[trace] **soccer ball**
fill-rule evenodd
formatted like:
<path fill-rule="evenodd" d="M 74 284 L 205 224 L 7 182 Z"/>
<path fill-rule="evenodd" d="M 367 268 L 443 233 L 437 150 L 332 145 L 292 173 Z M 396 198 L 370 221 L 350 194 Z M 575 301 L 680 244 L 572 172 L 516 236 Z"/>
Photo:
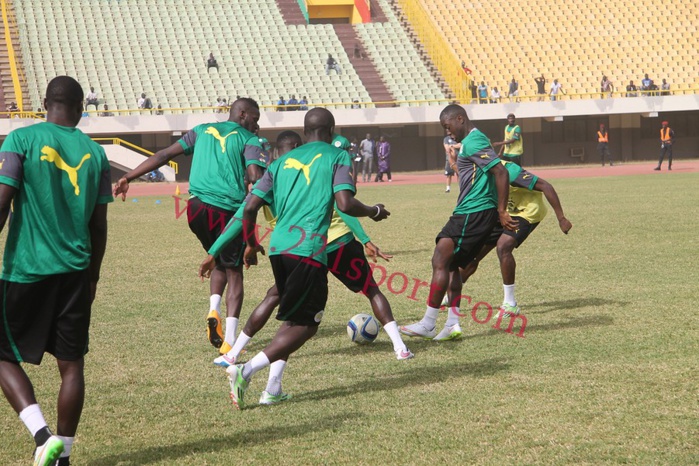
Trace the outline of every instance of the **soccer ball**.
<path fill-rule="evenodd" d="M 347 324 L 347 332 L 350 340 L 358 344 L 364 344 L 373 342 L 377 337 L 381 327 L 380 323 L 371 315 L 361 313 L 352 317 Z"/>

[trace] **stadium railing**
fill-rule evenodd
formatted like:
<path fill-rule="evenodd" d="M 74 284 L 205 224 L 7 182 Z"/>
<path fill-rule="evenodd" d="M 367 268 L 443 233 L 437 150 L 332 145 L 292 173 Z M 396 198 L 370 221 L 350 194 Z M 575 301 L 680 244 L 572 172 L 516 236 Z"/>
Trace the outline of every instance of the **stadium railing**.
<path fill-rule="evenodd" d="M 20 111 L 23 110 L 23 101 L 22 82 L 20 79 L 20 74 L 21 72 L 23 77 L 23 71 L 20 71 L 17 65 L 13 46 L 10 26 L 13 25 L 16 27 L 16 22 L 14 16 L 9 14 L 7 0 L 0 0 L 0 7 L 2 14 L 4 29 L 5 39 L 8 52 L 8 57 L 15 95 L 16 101 Z"/>
<path fill-rule="evenodd" d="M 428 54 L 430 58 L 452 90 L 458 102 L 465 103 L 470 100 L 470 88 L 471 78 L 460 65 L 461 62 L 446 38 L 433 20 L 433 16 L 424 6 L 420 0 L 396 0 Z"/>
<path fill-rule="evenodd" d="M 134 144 L 119 138 L 91 138 L 96 142 L 101 143 L 99 142 L 110 144 L 118 145 L 127 147 L 133 150 L 144 154 L 149 157 L 153 155 L 154 153 Z M 175 171 L 175 175 L 179 173 L 178 168 L 178 163 L 169 160 L 168 165 Z"/>

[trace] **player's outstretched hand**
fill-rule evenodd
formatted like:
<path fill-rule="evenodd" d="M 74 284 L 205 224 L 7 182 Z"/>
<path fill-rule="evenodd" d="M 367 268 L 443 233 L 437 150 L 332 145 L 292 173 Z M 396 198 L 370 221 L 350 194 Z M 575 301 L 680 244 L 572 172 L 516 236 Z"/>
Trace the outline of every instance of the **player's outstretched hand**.
<path fill-rule="evenodd" d="M 258 260 L 257 255 L 258 252 L 265 256 L 265 249 L 260 245 L 252 247 L 247 245 L 245 250 L 243 260 L 245 267 L 245 269 L 249 269 L 250 266 L 258 264 Z"/>
<path fill-rule="evenodd" d="M 129 189 L 129 183 L 125 177 L 122 177 L 115 183 L 113 194 L 116 198 L 120 193 L 122 197 L 122 201 L 125 201 L 127 193 Z"/>
<path fill-rule="evenodd" d="M 518 227 L 518 223 L 513 220 L 509 214 L 510 213 L 504 212 L 499 214 L 500 220 L 500 222 L 504 229 L 506 229 L 512 231 L 516 231 Z"/>
<path fill-rule="evenodd" d="M 559 220 L 559 226 L 561 230 L 564 234 L 568 234 L 568 233 L 572 227 L 572 223 L 566 218 L 564 217 Z"/>
<path fill-rule="evenodd" d="M 374 244 L 370 241 L 365 244 L 365 253 L 368 258 L 372 259 L 375 264 L 377 261 L 377 257 L 381 258 L 388 262 L 394 256 L 392 255 L 386 254 L 381 251 L 379 247 Z"/>
<path fill-rule="evenodd" d="M 383 204 L 377 204 L 373 207 L 378 209 L 378 213 L 375 215 L 370 217 L 372 220 L 377 222 L 386 219 L 389 215 L 390 217 L 390 212 L 386 210 Z"/>
<path fill-rule="evenodd" d="M 211 273 L 216 266 L 215 262 L 215 258 L 211 255 L 207 255 L 205 259 L 201 264 L 199 268 L 198 275 L 202 281 L 206 278 L 210 278 Z"/>

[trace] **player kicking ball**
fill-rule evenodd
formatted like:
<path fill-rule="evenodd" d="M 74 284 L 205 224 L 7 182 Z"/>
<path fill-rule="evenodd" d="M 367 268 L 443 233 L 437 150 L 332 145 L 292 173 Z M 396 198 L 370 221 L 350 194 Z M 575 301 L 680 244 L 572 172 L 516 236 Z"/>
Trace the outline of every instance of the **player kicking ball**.
<path fill-rule="evenodd" d="M 277 207 L 277 223 L 271 235 L 269 253 L 280 301 L 277 319 L 283 322 L 270 344 L 246 363 L 228 367 L 232 401 L 236 407 L 243 409 L 245 393 L 254 374 L 278 360 L 285 360 L 315 334 L 322 319 L 327 299 L 327 264 L 326 239 L 334 206 L 344 213 L 356 217 L 369 217 L 376 221 L 384 220 L 389 214 L 382 205 L 367 206 L 354 198 L 354 186 L 349 155 L 344 151 L 330 145 L 335 124 L 333 115 L 326 109 L 316 108 L 309 111 L 304 117 L 304 132 L 308 143 L 291 151 L 284 157 L 273 162 L 246 200 L 243 218 L 243 234 L 247 244 L 244 259 L 246 266 L 257 265 L 257 253 L 263 251 L 254 232 L 258 210 L 266 203 Z"/>
<path fill-rule="evenodd" d="M 543 196 L 552 207 L 557 217 L 561 231 L 566 235 L 573 226 L 565 216 L 557 193 L 551 184 L 512 162 L 503 162 L 509 173 L 510 185 L 508 207 L 508 211 L 518 226 L 514 231 L 505 229 L 499 224 L 494 228 L 475 259 L 465 267 L 460 269 L 460 277 L 463 284 L 476 272 L 480 261 L 484 258 L 495 248 L 499 259 L 503 283 L 504 295 L 503 302 L 498 312 L 507 317 L 519 315 L 521 311 L 515 299 L 515 281 L 516 263 L 513 253 L 530 235 L 547 214 L 547 209 Z M 449 305 L 454 299 L 448 293 L 441 304 L 449 307 L 448 319 L 458 319 L 456 324 L 446 326 L 433 340 L 437 341 L 460 338 L 462 332 L 458 322 L 460 315 L 458 307 Z"/>
<path fill-rule="evenodd" d="M 388 301 L 380 290 L 374 279 L 365 254 L 362 248 L 362 242 L 368 256 L 376 262 L 376 256 L 388 261 L 392 256 L 385 254 L 371 242 L 358 220 L 335 209 L 328 232 L 327 261 L 331 266 L 330 271 L 349 289 L 354 292 L 363 292 L 369 300 L 373 311 L 392 341 L 395 355 L 398 360 L 411 359 L 413 355 L 403 342 Z M 242 351 L 255 334 L 265 326 L 275 307 L 279 304 L 279 294 L 275 284 L 268 291 L 264 299 L 254 310 L 230 351 L 214 360 L 215 364 L 225 368 L 234 364 Z M 289 399 L 290 395 L 282 392 L 281 381 L 287 360 L 279 360 L 270 365 L 268 384 L 260 399 L 260 404 L 275 404 Z M 204 278 L 214 263 L 214 258 L 223 247 L 242 230 L 242 224 L 239 220 L 241 213 L 240 209 L 224 232 L 209 251 L 209 255 L 200 266 L 199 275 Z M 302 145 L 301 137 L 293 131 L 285 131 L 278 136 L 276 145 L 280 157 Z M 276 219 L 269 206 L 264 206 L 270 225 L 274 226 Z"/>
<path fill-rule="evenodd" d="M 461 143 L 456 163 L 459 176 L 460 193 L 452 216 L 437 237 L 432 260 L 433 272 L 427 306 L 423 319 L 416 323 L 401 327 L 402 334 L 430 339 L 446 337 L 442 331 L 437 336 L 436 323 L 441 301 L 448 287 L 453 300 L 453 307 L 459 309 L 462 286 L 459 269 L 468 265 L 478 254 L 498 220 L 503 227 L 513 231 L 518 227 L 507 212 L 509 174 L 494 151 L 488 138 L 472 124 L 464 108 L 458 105 L 449 105 L 440 113 L 440 122 L 447 134 Z M 447 327 L 458 325 L 458 316 L 449 313 Z M 459 335 L 450 336 L 456 339 Z"/>

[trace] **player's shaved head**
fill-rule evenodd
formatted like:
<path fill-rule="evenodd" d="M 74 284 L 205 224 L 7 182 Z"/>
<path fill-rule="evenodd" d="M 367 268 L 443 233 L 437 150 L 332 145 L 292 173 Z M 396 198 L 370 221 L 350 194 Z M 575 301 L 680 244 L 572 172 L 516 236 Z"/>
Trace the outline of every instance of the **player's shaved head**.
<path fill-rule="evenodd" d="M 334 117 L 330 111 L 324 108 L 316 107 L 307 112 L 304 119 L 304 133 L 309 141 L 323 141 L 329 143 L 332 141 L 332 135 L 334 130 L 335 122 Z"/>
<path fill-rule="evenodd" d="M 63 126 L 72 127 L 77 126 L 82 115 L 83 109 L 84 92 L 81 86 L 74 78 L 67 76 L 59 76 L 52 79 L 49 83 L 46 90 L 46 97 L 44 101 L 44 107 L 47 111 L 46 119 L 50 122 Z"/>
<path fill-rule="evenodd" d="M 73 78 L 68 76 L 59 76 L 52 79 L 47 86 L 46 95 L 46 102 L 50 104 L 53 103 L 58 103 L 73 106 L 81 103 L 84 99 L 84 93 L 82 88 L 78 82 Z"/>
<path fill-rule="evenodd" d="M 441 111 L 440 116 L 440 121 L 442 121 L 459 116 L 463 116 L 467 121 L 468 117 L 466 111 L 462 106 L 455 104 L 450 104 Z"/>
<path fill-rule="evenodd" d="M 301 146 L 303 143 L 301 136 L 297 133 L 291 130 L 287 130 L 279 134 L 276 141 L 277 150 L 280 157 L 290 151 L 297 147 Z"/>
<path fill-rule="evenodd" d="M 260 115 L 259 105 L 256 101 L 250 98 L 245 97 L 243 98 L 239 98 L 232 103 L 228 120 L 239 124 L 249 131 L 254 133 L 258 128 L 258 122 Z"/>

